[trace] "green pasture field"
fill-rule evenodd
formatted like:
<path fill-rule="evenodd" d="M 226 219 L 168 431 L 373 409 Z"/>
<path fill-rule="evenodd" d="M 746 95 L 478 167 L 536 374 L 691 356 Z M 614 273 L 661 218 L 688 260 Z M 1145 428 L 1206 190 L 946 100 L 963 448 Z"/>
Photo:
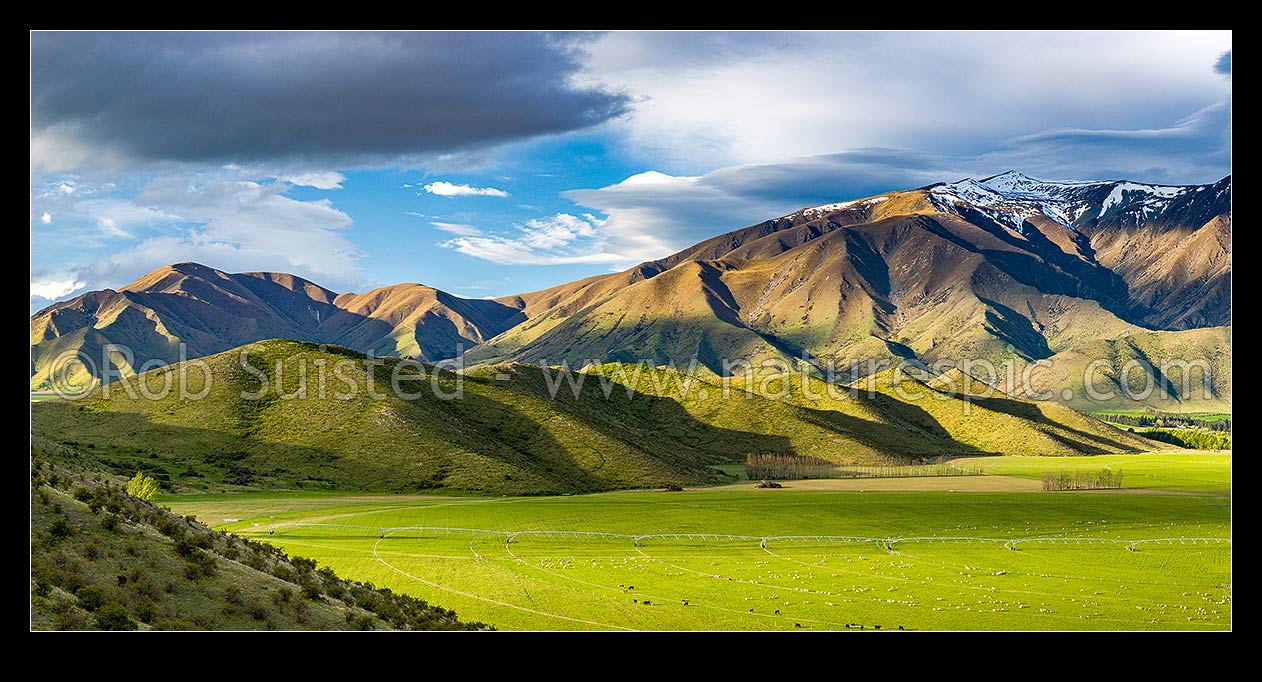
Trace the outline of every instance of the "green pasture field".
<path fill-rule="evenodd" d="M 1123 471 L 1123 489 L 1163 491 L 1177 491 L 1202 494 L 1231 495 L 1231 454 L 1183 451 L 1170 453 L 1152 453 L 1129 455 L 1105 455 L 1057 458 L 1012 456 L 999 457 L 965 458 L 953 460 L 961 466 L 980 466 L 986 473 L 1026 478 L 1041 478 L 1044 471 L 1087 471 L 1108 468 Z"/>
<path fill-rule="evenodd" d="M 755 491 L 748 483 L 680 492 L 629 491 L 557 497 L 517 497 L 272 494 L 184 496 L 163 501 L 176 512 L 195 515 L 218 528 L 276 544 L 292 554 L 310 557 L 348 577 L 412 594 L 502 629 L 760 630 L 764 629 L 891 630 L 1062 630 L 1227 629 L 1231 627 L 1230 454 L 1146 454 L 1048 458 L 971 458 L 993 475 L 907 480 L 908 490 L 861 491 L 810 487 Z M 1125 472 L 1122 491 L 1030 492 L 973 492 L 968 481 L 998 477 L 1039 478 L 1044 470 L 1097 469 L 1108 466 Z M 1174 542 L 1104 542 L 1160 539 Z M 877 538 L 917 538 L 884 543 Z"/>

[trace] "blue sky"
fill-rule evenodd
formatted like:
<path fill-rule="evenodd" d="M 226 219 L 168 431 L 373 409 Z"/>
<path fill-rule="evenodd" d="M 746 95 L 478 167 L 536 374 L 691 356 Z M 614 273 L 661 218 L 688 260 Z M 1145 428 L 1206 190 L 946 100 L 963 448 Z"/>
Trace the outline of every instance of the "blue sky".
<path fill-rule="evenodd" d="M 1231 32 L 1031 33 L 837 32 L 540 34 L 536 33 L 139 33 L 32 34 L 31 195 L 31 310 L 95 289 L 120 286 L 170 261 L 193 260 L 228 271 L 269 270 L 295 273 L 342 293 L 411 280 L 473 298 L 529 291 L 655 259 L 707 237 L 811 205 L 1012 169 L 1050 179 L 1124 179 L 1179 184 L 1211 182 L 1230 172 Z"/>

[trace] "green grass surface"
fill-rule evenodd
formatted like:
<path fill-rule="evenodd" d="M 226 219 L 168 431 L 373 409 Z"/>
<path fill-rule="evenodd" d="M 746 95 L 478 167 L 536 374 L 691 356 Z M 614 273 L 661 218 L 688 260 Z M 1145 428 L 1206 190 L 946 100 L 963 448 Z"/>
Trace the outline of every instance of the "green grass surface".
<path fill-rule="evenodd" d="M 715 469 L 721 472 L 726 476 L 733 480 L 739 481 L 748 480 L 746 469 L 744 463 L 729 463 L 725 464 L 711 465 L 711 468 Z"/>
<path fill-rule="evenodd" d="M 1130 552 L 1124 544 L 1019 543 L 1013 551 L 1000 542 L 900 542 L 887 549 L 872 541 L 770 540 L 762 548 L 757 537 L 813 536 L 1127 539 L 1230 537 L 1230 455 L 1160 454 L 1061 458 L 980 458 L 973 460 L 993 472 L 1035 478 L 1047 470 L 1121 468 L 1126 474 L 1123 491 L 995 493 L 934 491 L 868 492 L 726 488 L 675 492 L 618 492 L 564 497 L 356 498 L 303 496 L 181 499 L 168 503 L 179 513 L 196 513 L 207 520 L 241 518 L 220 528 L 271 542 L 294 554 L 311 557 L 343 574 L 447 605 L 466 617 L 508 629 L 843 629 L 849 624 L 888 629 L 1224 629 L 1231 626 L 1231 552 L 1229 544 L 1139 544 Z M 504 534 L 412 529 L 416 526 L 501 531 L 570 531 L 642 535 L 664 533 L 743 535 L 754 539 L 645 538 L 636 546 L 631 539 L 520 534 L 507 543 Z M 267 514 L 248 515 L 264 503 Z"/>
<path fill-rule="evenodd" d="M 1231 454 L 1183 453 L 1150 453 L 1139 455 L 1105 455 L 1089 457 L 1048 459 L 1029 457 L 975 458 L 956 460 L 959 464 L 978 465 L 988 473 L 1038 479 L 1046 471 L 1088 471 L 1108 468 L 1123 471 L 1123 489 L 1140 489 L 1174 491 L 1213 495 L 1231 495 Z"/>

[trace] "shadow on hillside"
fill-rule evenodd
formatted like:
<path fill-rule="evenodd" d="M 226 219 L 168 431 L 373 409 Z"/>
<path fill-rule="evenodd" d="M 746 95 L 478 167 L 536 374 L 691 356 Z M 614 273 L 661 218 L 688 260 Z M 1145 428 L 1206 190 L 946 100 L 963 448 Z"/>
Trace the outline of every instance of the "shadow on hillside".
<path fill-rule="evenodd" d="M 792 439 L 791 424 L 764 429 L 781 433 L 763 433 L 708 424 L 697 418 L 673 397 L 660 397 L 634 390 L 616 382 L 607 399 L 594 375 L 587 378 L 577 399 L 566 385 L 552 402 L 538 377 L 521 385 L 536 399 L 545 401 L 667 465 L 679 470 L 698 471 L 704 465 L 744 460 L 748 454 L 808 455 L 821 453 L 799 452 Z M 955 441 L 941 424 L 925 410 L 879 393 L 864 402 L 891 423 L 884 423 L 831 410 L 813 408 L 787 402 L 772 401 L 776 409 L 794 413 L 796 418 L 852 440 L 882 454 L 902 459 L 940 455 L 979 456 L 995 454 Z M 828 454 L 840 456 L 859 455 L 839 445 Z M 731 400 L 738 406 L 744 402 L 741 390 L 733 387 Z M 720 388 L 708 384 L 704 390 L 715 391 Z M 775 412 L 760 416 L 774 419 Z"/>
<path fill-rule="evenodd" d="M 974 210 L 966 208 L 961 211 L 970 221 L 1005 242 L 1019 249 L 1033 252 L 1056 268 L 1070 275 L 1090 288 L 1087 298 L 1097 301 L 1105 309 L 1124 319 L 1134 318 L 1127 304 L 1129 298 L 1129 286 L 1121 276 L 1096 262 L 1090 240 L 1080 233 L 1074 233 L 1073 244 L 1084 256 L 1068 253 L 1045 235 L 1042 231 L 1027 221 L 1023 225 L 1022 240 L 989 217 Z M 1082 297 L 1082 292 L 1076 294 L 1066 291 L 1067 295 Z"/>
<path fill-rule="evenodd" d="M 954 233 L 951 228 L 936 219 L 924 218 L 922 225 L 929 231 L 968 251 L 980 254 L 1004 273 L 1018 282 L 1035 288 L 1045 294 L 1056 294 L 1094 300 L 1107 310 L 1125 320 L 1135 321 L 1126 306 L 1128 286 L 1120 277 L 1105 268 L 1066 253 L 1028 222 L 1023 227 L 1024 240 L 1011 233 L 1008 227 L 1000 224 L 991 217 L 966 207 L 960 207 L 961 215 L 970 225 L 991 235 L 1012 249 L 984 248 Z"/>
<path fill-rule="evenodd" d="M 906 458 L 946 455 L 957 456 L 982 456 L 1002 454 L 982 450 L 955 440 L 936 418 L 922 408 L 910 402 L 902 401 L 878 391 L 870 394 L 862 390 L 856 394 L 856 399 L 875 412 L 888 423 L 876 422 L 834 411 L 802 407 L 814 422 L 832 429 L 846 433 L 878 450 Z"/>
<path fill-rule="evenodd" d="M 1045 337 L 1036 330 L 1032 321 L 1011 308 L 991 299 L 978 295 L 978 300 L 988 307 L 983 313 L 992 334 L 1001 340 L 1011 344 L 1028 360 L 1046 359 L 1053 355 Z"/>
<path fill-rule="evenodd" d="M 1053 431 L 1043 431 L 1054 439 L 1076 449 L 1090 448 L 1087 454 L 1107 454 L 1111 452 L 1105 446 L 1129 452 L 1138 451 L 1134 446 L 1105 436 L 1074 428 L 1064 423 L 1050 420 L 1038 406 L 1031 403 L 1000 397 L 969 397 L 973 403 L 987 409 L 1020 417 L 1057 430 L 1070 433 L 1082 440 L 1075 441 Z"/>
<path fill-rule="evenodd" d="M 597 432 L 603 437 L 635 450 L 650 470 L 678 472 L 693 482 L 713 481 L 714 473 L 707 465 L 743 460 L 745 455 L 762 453 L 797 454 L 788 437 L 718 427 L 699 421 L 674 399 L 637 392 L 616 384 L 607 399 L 594 375 L 587 375 L 577 397 L 565 383 L 551 400 L 541 375 L 532 374 L 528 377 L 517 376 L 518 383 L 505 397 L 512 396 L 531 408 L 548 410 L 552 421 L 572 419 Z M 465 398 L 455 408 L 476 414 L 494 414 L 505 430 L 530 435 L 524 442 L 528 452 L 544 461 L 562 462 L 577 470 L 578 464 L 563 446 L 518 407 L 477 394 L 466 383 Z M 583 471 L 585 479 L 604 488 L 614 487 L 616 481 L 592 471 Z M 490 378 L 466 377 L 466 382 L 499 388 Z M 618 468 L 616 463 L 607 462 L 611 471 Z M 616 487 L 627 487 L 626 481 Z M 603 457 L 605 453 L 592 453 Z"/>

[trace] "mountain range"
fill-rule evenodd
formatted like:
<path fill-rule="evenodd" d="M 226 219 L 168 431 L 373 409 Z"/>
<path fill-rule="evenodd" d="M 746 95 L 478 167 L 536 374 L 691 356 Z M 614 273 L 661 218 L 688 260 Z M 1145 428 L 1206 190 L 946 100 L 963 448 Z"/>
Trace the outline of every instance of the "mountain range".
<path fill-rule="evenodd" d="M 1074 406 L 1087 404 L 1081 370 L 1095 358 L 1113 362 L 1097 376 L 1096 390 L 1153 380 L 1158 389 L 1139 402 L 1174 411 L 1220 410 L 1230 405 L 1231 176 L 1209 185 L 1163 186 L 1131 182 L 1048 182 L 1011 172 L 979 180 L 969 179 L 808 208 L 714 237 L 660 260 L 539 291 L 490 300 L 466 299 L 413 282 L 342 295 L 295 276 L 276 273 L 227 273 L 190 262 L 163 267 L 122 288 L 87 293 L 41 310 L 31 320 L 31 386 L 49 386 L 54 357 L 78 350 L 97 360 L 106 344 L 126 344 L 135 356 L 113 361 L 127 375 L 149 360 L 177 361 L 181 342 L 190 358 L 213 354 L 253 341 L 281 338 L 340 345 L 365 352 L 438 362 L 462 355 L 467 364 L 632 362 L 684 366 L 695 358 L 702 372 L 724 375 L 737 360 L 839 367 L 847 381 L 877 370 L 863 361 L 913 359 L 927 365 L 969 358 L 1011 363 L 1019 370 L 1039 360 L 1049 363 L 1034 382 Z M 1208 390 L 1184 386 L 1161 370 L 1167 359 L 1199 362 L 1212 371 Z M 88 373 L 80 367 L 66 379 L 84 383 Z M 1124 377 L 1120 369 L 1129 361 L 1140 370 Z M 1134 404 L 1124 396 L 1105 406 Z"/>

